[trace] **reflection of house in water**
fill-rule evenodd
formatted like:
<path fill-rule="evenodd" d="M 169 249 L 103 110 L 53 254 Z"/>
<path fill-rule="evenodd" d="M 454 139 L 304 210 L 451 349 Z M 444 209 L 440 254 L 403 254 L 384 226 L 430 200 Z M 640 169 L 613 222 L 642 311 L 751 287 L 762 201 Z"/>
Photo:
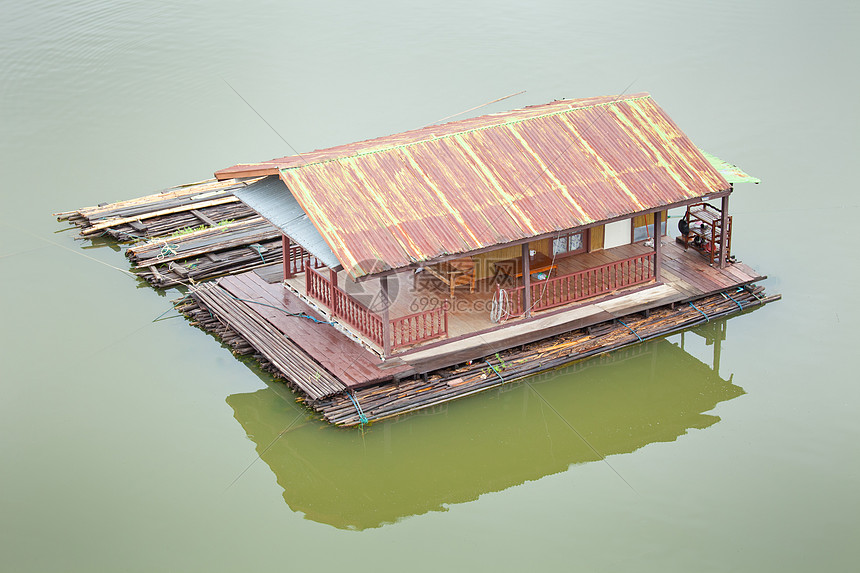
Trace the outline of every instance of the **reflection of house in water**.
<path fill-rule="evenodd" d="M 530 385 L 603 456 L 632 452 L 651 443 L 673 441 L 692 428 L 708 428 L 720 419 L 708 413 L 720 403 L 744 394 L 741 388 L 720 377 L 719 373 L 668 340 L 658 340 L 580 362 L 561 371 L 527 379 L 530 384 L 507 385 L 471 400 L 462 400 L 434 411 L 436 416 L 417 414 L 374 424 L 365 434 L 345 431 L 314 421 L 279 435 L 293 420 L 297 412 L 284 411 L 282 399 L 270 388 L 227 398 L 238 419 L 284 490 L 284 499 L 293 510 L 303 512 L 307 518 L 340 528 L 361 529 L 377 527 L 409 516 L 443 510 L 447 505 L 471 501 L 483 494 L 501 490 L 565 470 L 572 464 L 601 460 L 531 389 Z M 719 355 L 719 336 L 713 345 L 715 362 Z"/>

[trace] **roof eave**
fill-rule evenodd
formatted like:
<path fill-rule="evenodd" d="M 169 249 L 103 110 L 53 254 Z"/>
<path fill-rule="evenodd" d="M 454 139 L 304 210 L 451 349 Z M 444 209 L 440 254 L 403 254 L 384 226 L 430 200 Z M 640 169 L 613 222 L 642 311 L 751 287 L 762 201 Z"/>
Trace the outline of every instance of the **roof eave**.
<path fill-rule="evenodd" d="M 352 278 L 357 282 L 373 279 L 432 265 L 465 257 L 478 255 L 503 248 L 521 245 L 525 243 L 551 238 L 573 232 L 582 232 L 594 227 L 628 219 L 634 217 L 686 206 L 700 202 L 721 198 L 730 195 L 732 191 L 731 185 L 727 183 L 725 189 L 676 202 L 631 213 L 600 221 L 594 222 L 579 226 L 516 240 L 506 243 L 492 245 L 475 250 L 451 254 L 447 254 L 417 262 L 407 265 L 374 273 L 370 273 Z"/>

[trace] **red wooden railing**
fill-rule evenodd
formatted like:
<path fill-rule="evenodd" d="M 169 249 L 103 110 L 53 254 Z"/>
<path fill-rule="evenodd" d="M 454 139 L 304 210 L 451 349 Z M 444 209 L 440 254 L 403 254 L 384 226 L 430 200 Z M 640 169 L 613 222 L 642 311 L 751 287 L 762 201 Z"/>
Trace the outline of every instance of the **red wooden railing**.
<path fill-rule="evenodd" d="M 383 321 L 381 317 L 366 307 L 339 288 L 334 285 L 334 304 L 330 307 L 335 317 L 339 318 L 356 329 L 370 340 L 381 347 L 383 346 L 384 334 Z"/>
<path fill-rule="evenodd" d="M 304 272 L 306 265 L 316 269 L 326 266 L 313 255 L 304 249 L 301 245 L 294 243 L 289 243 L 289 257 L 285 258 L 289 268 L 288 276 L 292 276 Z"/>
<path fill-rule="evenodd" d="M 444 301 L 441 307 L 390 320 L 393 340 L 391 348 L 398 348 L 441 337 L 446 337 L 448 332 L 448 303 Z"/>
<path fill-rule="evenodd" d="M 306 264 L 306 295 L 313 298 L 328 307 L 332 316 L 355 328 L 372 342 L 383 348 L 385 337 L 384 322 L 382 318 L 338 287 L 322 274 Z M 410 315 L 389 320 L 392 342 L 392 349 L 415 344 L 436 338 L 447 336 L 448 326 L 447 301 L 442 306 Z"/>
<path fill-rule="evenodd" d="M 304 269 L 306 274 L 305 280 L 306 284 L 306 295 L 313 298 L 331 308 L 332 300 L 332 286 L 330 280 L 319 273 L 312 269 L 310 265 L 305 265 Z"/>
<path fill-rule="evenodd" d="M 617 289 L 644 283 L 654 278 L 655 256 L 653 252 L 636 256 L 569 274 L 543 280 L 531 282 L 532 311 L 538 311 L 612 292 Z M 511 289 L 507 289 L 511 307 L 511 314 L 516 316 L 524 314 L 523 303 L 524 285 Z"/>
<path fill-rule="evenodd" d="M 333 317 L 340 319 L 347 324 L 354 327 L 371 341 L 382 347 L 384 338 L 383 319 L 353 298 L 337 286 L 332 285 L 331 281 L 307 264 L 305 268 L 306 278 L 306 294 L 320 302 L 329 308 Z"/>

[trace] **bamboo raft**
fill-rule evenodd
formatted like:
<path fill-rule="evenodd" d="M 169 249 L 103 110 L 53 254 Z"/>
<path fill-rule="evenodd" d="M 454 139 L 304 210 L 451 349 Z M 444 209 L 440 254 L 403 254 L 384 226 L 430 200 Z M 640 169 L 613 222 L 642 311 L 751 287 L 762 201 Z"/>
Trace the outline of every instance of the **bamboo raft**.
<path fill-rule="evenodd" d="M 689 305 L 660 307 L 644 314 L 636 314 L 511 349 L 447 369 L 402 375 L 403 367 L 390 381 L 352 390 L 287 337 L 271 331 L 271 326 L 215 284 L 197 284 L 221 276 L 239 274 L 281 262 L 282 246 L 279 231 L 238 200 L 233 192 L 259 179 L 209 180 L 175 187 L 154 195 L 55 214 L 59 219 L 77 225 L 82 239 L 106 236 L 127 245 L 126 252 L 135 272 L 155 287 L 190 286 L 190 294 L 176 302 L 177 309 L 190 318 L 192 324 L 214 334 L 236 354 L 253 356 L 276 378 L 282 380 L 297 392 L 300 400 L 331 424 L 350 426 L 439 407 L 456 398 L 514 382 L 597 355 L 690 328 L 714 319 L 738 314 L 780 298 L 763 296 L 763 287 L 749 286 L 700 298 Z"/>
<path fill-rule="evenodd" d="M 234 191 L 258 180 L 258 178 L 218 181 L 213 179 L 176 187 L 144 197 L 54 214 L 59 220 L 71 222 L 80 229 L 79 238 L 89 239 L 106 236 L 122 243 L 130 244 L 126 251 L 136 273 L 155 287 L 164 288 L 206 280 L 229 274 L 236 274 L 280 261 L 283 250 L 278 230 L 238 200 Z"/>
<path fill-rule="evenodd" d="M 779 299 L 779 295 L 765 297 L 761 286 L 751 286 L 715 294 L 684 305 L 670 305 L 642 313 L 638 313 L 501 352 L 448 369 L 396 379 L 390 382 L 349 391 L 332 384 L 323 391 L 304 388 L 309 383 L 317 384 L 320 374 L 295 365 L 278 365 L 268 356 L 279 353 L 287 338 L 273 337 L 270 346 L 249 343 L 241 331 L 243 327 L 232 328 L 232 322 L 239 324 L 250 321 L 254 313 L 236 306 L 226 314 L 221 301 L 229 299 L 231 295 L 217 294 L 217 285 L 206 285 L 206 288 L 197 288 L 177 305 L 178 310 L 190 318 L 193 324 L 216 335 L 237 354 L 253 354 L 263 367 L 299 392 L 299 399 L 329 422 L 339 426 L 354 426 L 438 406 L 449 401 L 506 384 L 600 354 L 691 328 L 716 319 L 742 313 Z"/>

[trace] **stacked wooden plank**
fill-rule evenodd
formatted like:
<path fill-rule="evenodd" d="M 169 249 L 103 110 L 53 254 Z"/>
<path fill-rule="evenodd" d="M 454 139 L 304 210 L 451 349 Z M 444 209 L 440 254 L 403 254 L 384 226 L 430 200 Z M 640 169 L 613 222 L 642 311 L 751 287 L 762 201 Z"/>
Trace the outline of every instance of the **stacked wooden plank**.
<path fill-rule="evenodd" d="M 235 274 L 280 261 L 282 250 L 280 235 L 274 227 L 264 219 L 258 216 L 211 227 L 205 227 L 180 234 L 133 245 L 126 251 L 126 255 L 145 278 L 155 286 L 166 287 L 178 284 L 199 281 L 225 274 Z"/>
<path fill-rule="evenodd" d="M 233 195 L 233 191 L 256 180 L 235 180 L 218 181 L 211 179 L 195 183 L 174 187 L 158 193 L 119 202 L 84 208 L 55 214 L 62 221 L 68 221 L 80 227 L 82 237 L 87 238 L 106 235 L 121 241 L 164 236 L 182 229 L 203 225 L 213 225 L 226 220 L 241 219 L 255 214 Z"/>
<path fill-rule="evenodd" d="M 341 394 L 317 401 L 307 400 L 310 406 L 320 412 L 327 421 L 341 426 L 352 426 L 362 423 L 355 402 L 359 404 L 363 415 L 368 421 L 379 420 L 429 407 L 527 377 L 536 373 L 560 367 L 568 363 L 650 339 L 664 336 L 715 319 L 744 311 L 778 299 L 779 295 L 768 298 L 763 296 L 761 287 L 712 295 L 688 305 L 661 308 L 644 315 L 629 315 L 589 330 L 579 330 L 497 354 L 461 367 L 435 373 L 426 379 L 422 378 L 356 390 L 351 397 Z"/>
<path fill-rule="evenodd" d="M 232 192 L 257 180 L 257 179 L 217 181 L 213 179 L 169 189 L 160 193 L 125 201 L 56 214 L 59 220 L 72 222 L 81 229 L 80 238 L 108 236 L 122 242 L 137 242 L 125 252 L 140 275 L 154 286 L 163 288 L 251 270 L 280 260 L 282 247 L 278 230 L 239 201 Z"/>

